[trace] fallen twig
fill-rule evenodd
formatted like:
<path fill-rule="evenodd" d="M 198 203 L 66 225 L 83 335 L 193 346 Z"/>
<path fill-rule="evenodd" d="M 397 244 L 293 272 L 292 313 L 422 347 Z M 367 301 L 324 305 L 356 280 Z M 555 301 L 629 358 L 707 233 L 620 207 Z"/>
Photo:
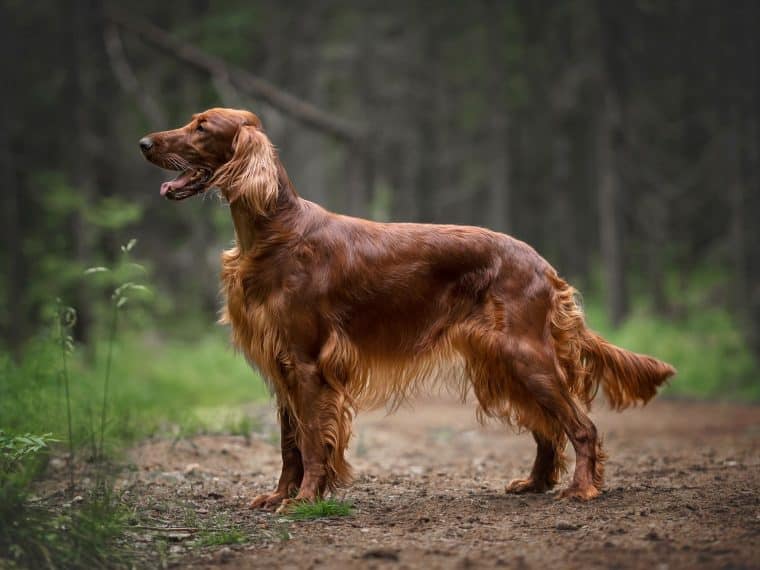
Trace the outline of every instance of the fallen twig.
<path fill-rule="evenodd" d="M 199 532 L 203 529 L 192 527 L 160 527 L 141 525 L 133 525 L 129 528 L 144 530 L 158 531 L 165 532 L 186 532 L 191 533 L 195 532 Z"/>

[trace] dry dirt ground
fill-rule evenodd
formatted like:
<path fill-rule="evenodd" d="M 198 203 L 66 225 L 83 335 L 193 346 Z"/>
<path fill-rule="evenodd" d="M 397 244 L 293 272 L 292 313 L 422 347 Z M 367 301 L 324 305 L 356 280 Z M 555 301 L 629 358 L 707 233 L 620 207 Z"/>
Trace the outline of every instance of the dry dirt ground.
<path fill-rule="evenodd" d="M 441 399 L 418 402 L 388 417 L 381 411 L 360 415 L 350 455 L 358 478 L 339 498 L 354 502 L 353 516 L 300 522 L 272 513 L 247 510 L 246 503 L 254 495 L 273 488 L 281 465 L 271 410 L 261 430 L 248 444 L 241 436 L 205 436 L 179 442 L 149 441 L 131 451 L 132 470 L 119 483 L 137 505 L 145 532 L 134 535 L 137 544 L 163 553 L 155 565 L 195 568 L 760 568 L 760 407 L 661 401 L 620 414 L 602 410 L 593 415 L 609 453 L 605 490 L 599 499 L 586 504 L 555 500 L 555 493 L 517 496 L 503 493 L 508 480 L 528 474 L 535 450 L 530 434 L 515 435 L 499 424 L 477 425 L 473 406 Z M 238 527 L 245 543 L 199 547 L 196 528 L 216 526 Z M 180 529 L 172 532 L 157 530 L 168 526 Z"/>

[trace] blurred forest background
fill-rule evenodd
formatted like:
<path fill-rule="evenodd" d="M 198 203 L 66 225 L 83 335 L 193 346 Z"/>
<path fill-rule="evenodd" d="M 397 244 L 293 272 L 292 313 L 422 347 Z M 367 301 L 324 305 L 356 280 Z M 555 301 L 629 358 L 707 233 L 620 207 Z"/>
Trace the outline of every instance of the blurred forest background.
<path fill-rule="evenodd" d="M 234 237 L 225 207 L 215 198 L 172 205 L 159 197 L 158 186 L 167 175 L 143 161 L 136 142 L 144 133 L 183 125 L 194 112 L 213 106 L 246 107 L 260 115 L 301 195 L 337 211 L 384 220 L 475 224 L 507 232 L 531 244 L 584 292 L 591 324 L 630 348 L 649 351 L 674 362 L 682 372 L 671 389 L 685 394 L 735 398 L 759 396 L 756 361 L 760 351 L 760 209 L 760 4 L 753 1 L 629 0 L 385 2 L 232 0 L 135 1 L 112 8 L 96 0 L 0 1 L 3 92 L 0 164 L 2 219 L 0 336 L 7 363 L 19 362 L 50 325 L 50 308 L 57 299 L 77 310 L 73 339 L 83 346 L 82 367 L 97 366 L 97 340 L 105 335 L 111 286 L 125 274 L 84 275 L 86 267 L 123 265 L 120 245 L 137 238 L 131 257 L 146 268 L 141 278 L 153 291 L 131 314 L 131 356 L 133 381 L 166 353 L 188 360 L 213 351 L 193 350 L 204 342 L 227 352 L 224 332 L 217 329 L 219 253 Z M 205 379 L 210 383 L 225 373 L 209 365 Z M 172 341 L 185 350 L 166 351 Z"/>
<path fill-rule="evenodd" d="M 384 220 L 475 224 L 506 232 L 531 244 L 584 293 L 589 324 L 619 345 L 663 358 L 680 370 L 665 393 L 675 397 L 760 401 L 760 39 L 760 3 L 753 0 L 485 0 L 409 1 L 141 0 L 109 5 L 97 0 L 0 0 L 0 181 L 0 566 L 43 567 L 132 567 L 134 541 L 125 538 L 126 525 L 141 520 L 129 498 L 114 492 L 105 466 L 137 440 L 154 435 L 181 439 L 203 431 L 278 440 L 252 402 L 267 400 L 266 386 L 230 348 L 226 331 L 216 324 L 219 256 L 235 237 L 225 204 L 211 196 L 175 205 L 159 197 L 159 183 L 172 175 L 145 162 L 137 146 L 141 135 L 186 124 L 191 114 L 212 106 L 246 107 L 260 115 L 300 194 L 335 211 Z M 227 544 L 242 541 L 241 530 L 222 524 L 205 528 L 197 544 Z M 39 499 L 35 481 L 65 482 L 65 490 Z M 147 568 L 166 560 L 167 543 L 158 541 Z"/>

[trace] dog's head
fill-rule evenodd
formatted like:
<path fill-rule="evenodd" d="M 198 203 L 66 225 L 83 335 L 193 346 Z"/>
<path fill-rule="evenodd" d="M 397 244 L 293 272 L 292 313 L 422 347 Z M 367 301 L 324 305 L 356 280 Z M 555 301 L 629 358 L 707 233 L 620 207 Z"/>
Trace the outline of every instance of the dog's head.
<path fill-rule="evenodd" d="M 231 203 L 240 199 L 260 213 L 264 213 L 270 209 L 276 198 L 278 185 L 276 154 L 273 146 L 262 130 L 261 122 L 255 114 L 244 110 L 213 108 L 193 116 L 189 124 L 177 129 L 149 134 L 138 141 L 143 155 L 151 162 L 162 168 L 179 172 L 175 179 L 162 183 L 160 190 L 161 195 L 172 200 L 181 200 L 203 192 L 213 187 L 219 188 L 226 199 Z"/>

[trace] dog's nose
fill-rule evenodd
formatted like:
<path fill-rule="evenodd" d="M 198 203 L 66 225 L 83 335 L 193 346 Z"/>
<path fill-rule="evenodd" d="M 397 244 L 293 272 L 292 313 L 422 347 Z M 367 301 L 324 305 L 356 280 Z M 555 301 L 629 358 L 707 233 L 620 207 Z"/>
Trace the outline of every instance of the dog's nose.
<path fill-rule="evenodd" d="M 154 144 L 152 140 L 148 137 L 143 137 L 145 138 L 140 139 L 139 144 L 142 151 L 145 152 L 149 151 L 153 146 Z"/>

